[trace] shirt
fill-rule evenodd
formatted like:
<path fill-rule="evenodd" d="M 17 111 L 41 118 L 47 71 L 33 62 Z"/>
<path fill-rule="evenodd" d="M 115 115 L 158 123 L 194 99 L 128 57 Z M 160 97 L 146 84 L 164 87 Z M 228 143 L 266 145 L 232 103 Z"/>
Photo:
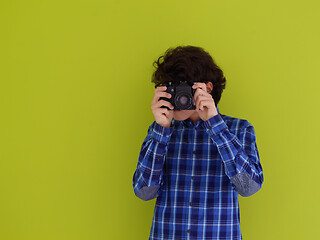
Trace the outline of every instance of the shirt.
<path fill-rule="evenodd" d="M 189 118 L 183 121 L 172 120 L 170 127 L 163 127 L 155 121 L 149 126 L 147 135 L 142 144 L 136 169 L 132 179 L 133 189 L 136 196 L 146 201 L 156 198 L 149 240 L 215 239 L 224 239 L 233 240 L 242 239 L 240 220 L 238 196 L 248 197 L 257 192 L 261 187 L 264 180 L 263 173 L 256 142 L 256 137 L 253 125 L 246 120 L 228 116 L 220 113 L 217 106 L 218 114 L 205 121 L 201 119 L 194 124 Z"/>

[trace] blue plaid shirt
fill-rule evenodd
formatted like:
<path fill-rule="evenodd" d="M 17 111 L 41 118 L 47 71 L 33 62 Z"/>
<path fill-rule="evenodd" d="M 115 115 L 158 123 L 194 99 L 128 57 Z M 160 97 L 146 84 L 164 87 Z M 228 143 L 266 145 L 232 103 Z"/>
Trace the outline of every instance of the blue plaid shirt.
<path fill-rule="evenodd" d="M 148 133 L 142 144 L 136 169 L 133 175 L 133 188 L 136 196 L 146 201 L 156 198 L 149 240 L 217 239 L 226 239 L 231 240 L 242 239 L 240 227 L 240 220 L 238 194 L 244 197 L 248 197 L 256 192 L 261 188 L 263 181 L 263 173 L 256 142 L 254 127 L 246 120 L 220 114 L 218 107 L 218 114 L 205 121 L 201 119 L 194 124 L 191 120 L 177 121 L 173 119 L 169 128 L 163 127 L 154 121 L 148 128 Z"/>

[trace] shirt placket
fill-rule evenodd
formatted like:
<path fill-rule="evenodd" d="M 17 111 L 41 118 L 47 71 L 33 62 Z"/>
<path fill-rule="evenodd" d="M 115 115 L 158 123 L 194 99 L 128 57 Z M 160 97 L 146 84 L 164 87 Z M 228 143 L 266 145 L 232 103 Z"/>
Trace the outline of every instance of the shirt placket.
<path fill-rule="evenodd" d="M 188 207 L 189 217 L 188 222 L 187 235 L 188 233 L 187 239 L 193 239 L 192 236 L 192 227 L 193 225 L 195 230 L 196 228 L 195 224 L 192 218 L 193 214 L 193 200 L 192 202 L 194 185 L 193 183 L 195 178 L 194 174 L 195 160 L 196 162 L 197 145 L 196 140 L 197 134 L 197 130 L 198 124 L 194 125 L 193 124 L 192 122 L 189 122 L 189 131 L 191 131 L 190 137 L 191 136 L 190 140 L 191 152 L 191 170 L 190 187 L 191 191 L 190 191 Z"/>

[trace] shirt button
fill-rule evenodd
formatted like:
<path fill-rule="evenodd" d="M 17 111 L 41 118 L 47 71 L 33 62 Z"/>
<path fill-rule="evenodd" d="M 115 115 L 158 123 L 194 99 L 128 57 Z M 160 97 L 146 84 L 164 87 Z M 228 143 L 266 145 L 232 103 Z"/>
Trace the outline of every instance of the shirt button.
<path fill-rule="evenodd" d="M 194 179 L 196 177 L 192 176 L 191 179 Z"/>
<path fill-rule="evenodd" d="M 190 233 L 190 231 L 192 230 L 188 229 L 187 232 Z"/>
<path fill-rule="evenodd" d="M 196 154 L 196 151 L 193 151 L 193 154 Z"/>
<path fill-rule="evenodd" d="M 220 150 L 223 150 L 223 146 L 222 147 L 221 145 Z"/>
<path fill-rule="evenodd" d="M 163 135 L 165 138 L 167 136 L 165 132 Z"/>
<path fill-rule="evenodd" d="M 210 126 L 207 128 L 211 130 L 213 128 Z"/>
<path fill-rule="evenodd" d="M 189 206 L 192 206 L 192 204 L 193 203 L 189 202 Z"/>

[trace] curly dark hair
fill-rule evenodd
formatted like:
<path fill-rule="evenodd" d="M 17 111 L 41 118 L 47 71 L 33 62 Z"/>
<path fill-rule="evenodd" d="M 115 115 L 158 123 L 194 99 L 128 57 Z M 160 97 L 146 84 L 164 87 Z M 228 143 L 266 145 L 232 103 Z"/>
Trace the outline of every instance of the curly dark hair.
<path fill-rule="evenodd" d="M 156 87 L 171 81 L 177 83 L 181 81 L 186 81 L 192 84 L 195 82 L 202 82 L 207 83 L 210 81 L 214 85 L 211 94 L 216 105 L 220 102 L 222 92 L 226 85 L 226 80 L 221 69 L 216 64 L 210 54 L 200 47 L 193 46 L 187 45 L 189 46 L 179 46 L 175 48 L 168 48 L 164 55 L 160 56 L 157 60 L 152 63 L 155 68 L 155 70 L 152 76 L 152 81 Z"/>

